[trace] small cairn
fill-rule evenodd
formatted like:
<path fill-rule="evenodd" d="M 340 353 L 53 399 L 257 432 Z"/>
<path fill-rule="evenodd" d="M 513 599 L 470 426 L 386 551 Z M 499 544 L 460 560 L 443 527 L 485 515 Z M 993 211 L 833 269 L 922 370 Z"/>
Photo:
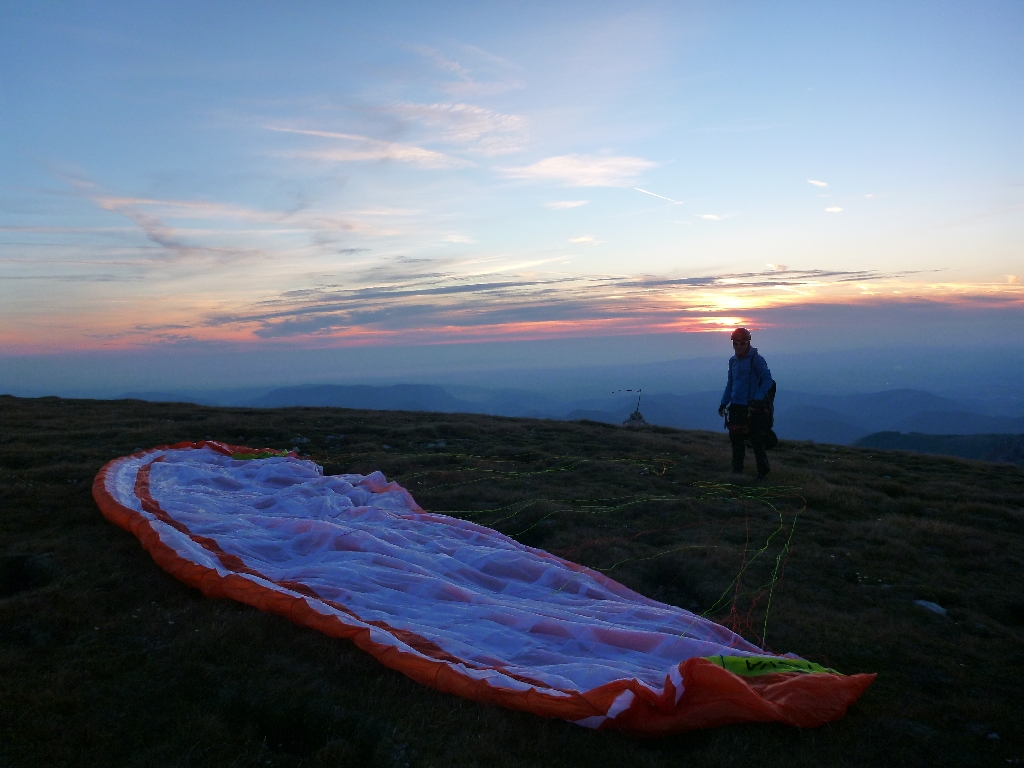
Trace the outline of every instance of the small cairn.
<path fill-rule="evenodd" d="M 641 427 L 648 426 L 648 424 L 639 410 L 637 409 L 623 422 L 623 426 L 636 428 L 637 427 Z"/>
<path fill-rule="evenodd" d="M 640 405 L 642 394 L 642 389 L 636 389 L 637 399 L 636 408 L 622 424 L 624 426 L 628 428 L 639 428 L 649 426 L 640 411 Z M 633 393 L 632 389 L 618 390 L 619 393 L 624 392 Z M 612 394 L 617 394 L 614 390 Z"/>

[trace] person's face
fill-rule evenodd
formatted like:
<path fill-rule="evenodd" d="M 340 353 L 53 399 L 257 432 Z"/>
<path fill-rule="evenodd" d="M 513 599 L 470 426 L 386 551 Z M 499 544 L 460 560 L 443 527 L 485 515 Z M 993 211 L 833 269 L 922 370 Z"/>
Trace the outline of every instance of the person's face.
<path fill-rule="evenodd" d="M 735 354 L 739 358 L 743 358 L 748 352 L 750 348 L 750 339 L 745 339 L 743 340 L 733 340 L 732 343 Z"/>

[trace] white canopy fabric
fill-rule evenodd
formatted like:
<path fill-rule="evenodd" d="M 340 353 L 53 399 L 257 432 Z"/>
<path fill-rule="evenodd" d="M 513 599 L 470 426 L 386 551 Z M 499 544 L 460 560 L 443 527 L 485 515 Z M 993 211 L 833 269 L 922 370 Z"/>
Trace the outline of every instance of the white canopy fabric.
<path fill-rule="evenodd" d="M 594 571 L 518 542 L 488 527 L 422 510 L 406 490 L 381 474 L 324 476 L 320 465 L 289 455 L 272 455 L 206 441 L 150 450 L 113 461 L 97 477 L 95 495 L 106 517 L 134 532 L 163 567 L 212 596 L 229 596 L 355 642 L 384 663 L 434 687 L 471 698 L 572 720 L 588 727 L 619 727 L 651 734 L 745 720 L 777 720 L 813 726 L 840 716 L 874 676 L 843 676 L 791 656 L 771 656 L 720 625 L 682 609 L 653 601 Z"/>

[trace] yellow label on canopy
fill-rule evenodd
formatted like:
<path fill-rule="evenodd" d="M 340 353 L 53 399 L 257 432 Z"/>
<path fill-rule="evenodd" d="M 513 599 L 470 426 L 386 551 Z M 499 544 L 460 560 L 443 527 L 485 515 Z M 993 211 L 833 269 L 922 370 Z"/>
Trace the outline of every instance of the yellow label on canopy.
<path fill-rule="evenodd" d="M 237 452 L 231 454 L 231 458 L 239 460 L 247 460 L 287 456 L 289 452 L 286 450 L 264 450 L 256 452 Z"/>
<path fill-rule="evenodd" d="M 840 674 L 834 670 L 806 660 L 769 656 L 733 656 L 718 655 L 703 658 L 737 675 L 750 676 L 767 674 L 795 672 L 802 673 L 817 673 Z"/>

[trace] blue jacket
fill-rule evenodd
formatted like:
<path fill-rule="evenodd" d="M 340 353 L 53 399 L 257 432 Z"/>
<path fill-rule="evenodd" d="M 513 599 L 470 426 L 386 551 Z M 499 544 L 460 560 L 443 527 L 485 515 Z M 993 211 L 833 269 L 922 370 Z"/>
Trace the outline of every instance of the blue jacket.
<path fill-rule="evenodd" d="M 734 355 L 730 358 L 727 384 L 721 400 L 722 407 L 731 404 L 746 405 L 755 400 L 763 400 L 772 386 L 773 380 L 765 359 L 758 354 L 757 348 L 751 348 L 743 358 L 738 358 Z"/>

